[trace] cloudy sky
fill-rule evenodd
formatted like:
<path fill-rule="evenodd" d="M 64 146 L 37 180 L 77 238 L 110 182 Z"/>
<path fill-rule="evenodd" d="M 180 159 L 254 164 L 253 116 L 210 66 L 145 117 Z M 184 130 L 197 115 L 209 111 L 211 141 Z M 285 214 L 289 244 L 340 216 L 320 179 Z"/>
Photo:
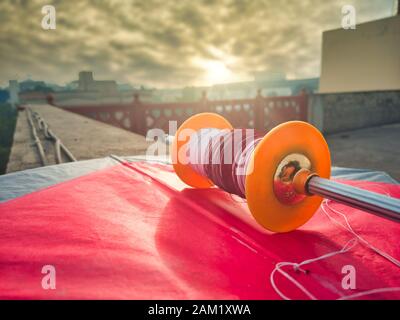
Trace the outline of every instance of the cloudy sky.
<path fill-rule="evenodd" d="M 9 79 L 23 79 L 30 77 L 63 84 L 77 78 L 79 70 L 94 70 L 96 79 L 115 79 L 120 82 L 161 87 L 173 87 L 189 85 L 209 85 L 214 83 L 252 79 L 256 70 L 285 71 L 289 78 L 299 78 L 319 76 L 322 31 L 340 27 L 342 18 L 341 7 L 345 4 L 353 4 L 357 11 L 357 23 L 368 21 L 392 15 L 395 0 L 204 0 L 82 0 L 78 1 L 64 0 L 0 0 L 0 85 L 4 85 Z M 43 30 L 41 26 L 42 15 L 41 7 L 50 3 L 56 7 L 57 30 Z"/>

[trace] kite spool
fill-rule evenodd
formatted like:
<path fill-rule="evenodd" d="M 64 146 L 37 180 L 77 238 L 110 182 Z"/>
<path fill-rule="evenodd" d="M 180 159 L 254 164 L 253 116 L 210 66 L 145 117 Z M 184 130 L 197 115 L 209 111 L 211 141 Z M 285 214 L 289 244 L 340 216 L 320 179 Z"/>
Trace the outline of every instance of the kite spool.
<path fill-rule="evenodd" d="M 245 161 L 245 174 L 241 177 L 236 177 L 233 173 L 233 181 L 239 185 L 244 184 L 244 190 L 236 187 L 237 192 L 232 192 L 246 199 L 251 213 L 258 223 L 268 230 L 276 232 L 286 232 L 294 230 L 308 221 L 319 207 L 324 197 L 349 205 L 392 220 L 400 221 L 400 204 L 399 200 L 329 180 L 331 166 L 329 148 L 322 134 L 314 127 L 307 123 L 299 121 L 291 121 L 279 125 L 270 131 L 263 137 L 254 140 L 248 155 L 242 157 Z M 221 182 L 216 183 L 216 178 L 214 174 L 209 173 L 208 163 L 193 165 L 190 161 L 188 151 L 194 151 L 200 154 L 200 150 L 196 150 L 191 141 L 196 135 L 201 137 L 206 130 L 215 130 L 211 133 L 218 137 L 232 135 L 233 127 L 227 120 L 218 114 L 210 113 L 202 113 L 193 116 L 185 121 L 179 128 L 172 142 L 173 169 L 183 182 L 194 188 L 209 188 L 216 184 L 222 186 Z M 207 150 L 211 152 L 214 148 L 223 148 L 218 143 L 213 147 L 209 144 Z M 216 170 L 223 171 L 223 164 L 217 164 Z"/>

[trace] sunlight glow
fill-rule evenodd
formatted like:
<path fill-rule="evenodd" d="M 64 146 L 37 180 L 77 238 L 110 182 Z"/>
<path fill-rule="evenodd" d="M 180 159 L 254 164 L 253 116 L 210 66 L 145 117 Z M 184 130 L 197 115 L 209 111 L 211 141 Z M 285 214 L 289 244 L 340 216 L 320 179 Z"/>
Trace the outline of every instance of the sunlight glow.
<path fill-rule="evenodd" d="M 244 77 L 242 74 L 237 74 L 237 70 L 235 70 L 235 66 L 237 66 L 239 62 L 238 58 L 234 56 L 227 52 L 213 46 L 209 46 L 207 50 L 209 54 L 209 57 L 194 57 L 192 61 L 195 66 L 202 70 L 202 76 L 198 80 L 200 85 L 212 85 L 233 82 L 235 82 Z"/>
<path fill-rule="evenodd" d="M 215 60 L 205 60 L 201 63 L 201 67 L 205 70 L 204 80 L 207 84 L 211 85 L 214 84 L 230 82 L 234 80 L 234 75 L 232 71 L 221 61 Z"/>

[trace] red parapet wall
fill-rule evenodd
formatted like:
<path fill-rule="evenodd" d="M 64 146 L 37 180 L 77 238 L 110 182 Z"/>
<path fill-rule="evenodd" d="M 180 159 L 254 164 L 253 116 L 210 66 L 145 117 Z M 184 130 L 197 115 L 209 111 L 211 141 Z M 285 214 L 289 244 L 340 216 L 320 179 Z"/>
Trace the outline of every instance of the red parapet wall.
<path fill-rule="evenodd" d="M 220 114 L 225 117 L 237 128 L 253 128 L 262 132 L 266 132 L 281 123 L 292 120 L 298 120 L 307 121 L 307 95 L 303 94 L 298 96 L 263 97 L 260 95 L 253 99 L 221 100 L 208 100 L 205 98 L 196 102 L 158 103 L 147 103 L 141 102 L 137 95 L 132 103 L 116 104 L 60 106 L 60 108 L 98 120 L 127 130 L 145 135 L 148 130 L 157 128 L 169 132 L 169 121 L 176 121 L 178 126 L 189 117 L 197 113 L 204 112 L 214 112 Z M 49 96 L 48 102 L 57 106 L 57 102 L 53 100 Z"/>

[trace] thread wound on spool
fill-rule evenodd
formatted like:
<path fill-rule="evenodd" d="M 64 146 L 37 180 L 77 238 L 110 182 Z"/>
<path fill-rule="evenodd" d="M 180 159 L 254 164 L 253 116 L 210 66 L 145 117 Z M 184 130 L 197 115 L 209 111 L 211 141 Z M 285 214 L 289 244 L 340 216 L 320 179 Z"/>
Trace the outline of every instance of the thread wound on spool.
<path fill-rule="evenodd" d="M 228 192 L 239 196 L 245 199 L 245 185 L 246 173 L 252 153 L 257 145 L 262 139 L 262 135 L 256 134 L 253 129 L 244 129 L 222 130 L 210 128 L 205 128 L 196 132 L 191 136 L 188 144 L 187 153 L 189 163 L 195 172 L 211 180 L 215 185 Z"/>

